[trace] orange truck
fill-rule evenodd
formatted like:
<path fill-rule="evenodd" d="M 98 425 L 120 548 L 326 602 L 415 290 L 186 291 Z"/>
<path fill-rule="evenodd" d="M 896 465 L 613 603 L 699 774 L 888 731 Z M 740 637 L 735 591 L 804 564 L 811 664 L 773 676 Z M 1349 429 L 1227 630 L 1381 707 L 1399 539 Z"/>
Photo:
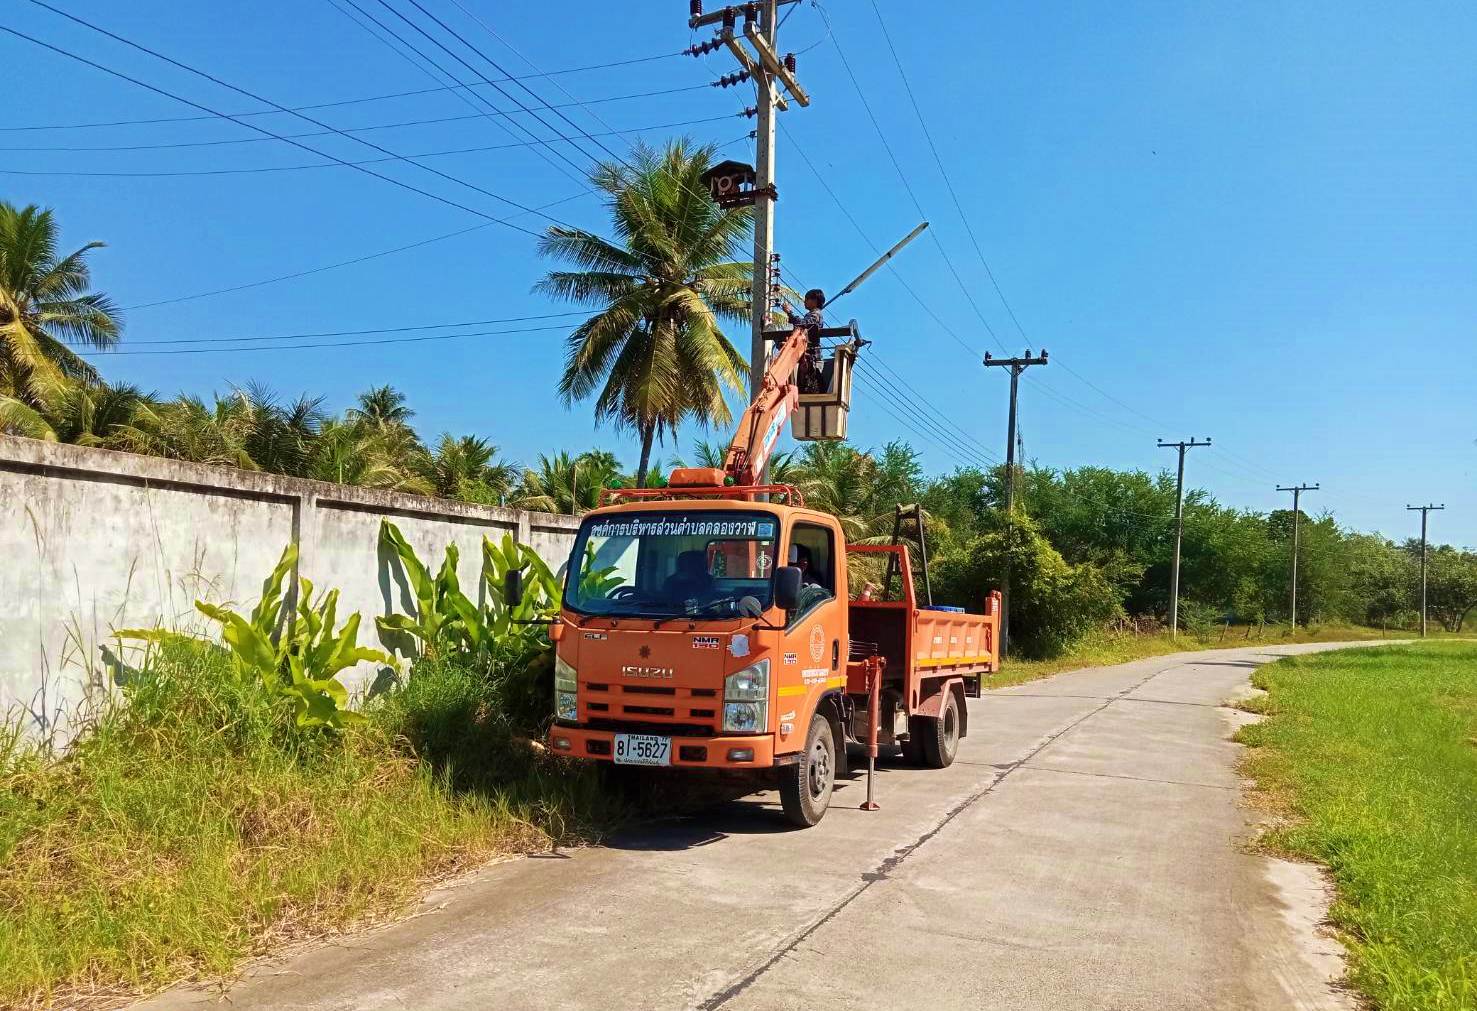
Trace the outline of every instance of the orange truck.
<path fill-rule="evenodd" d="M 965 701 L 996 667 L 999 597 L 990 593 L 980 614 L 919 605 L 915 595 L 911 559 L 906 545 L 850 546 L 836 517 L 807 508 L 794 487 L 757 483 L 784 421 L 810 415 L 800 438 L 834 437 L 845 416 L 850 364 L 863 344 L 853 325 L 812 334 L 801 328 L 779 335 L 760 389 L 742 420 L 723 468 L 679 468 L 665 488 L 608 492 L 609 503 L 585 515 L 572 550 L 561 609 L 549 632 L 555 643 L 555 721 L 547 737 L 550 748 L 573 757 L 623 765 L 745 770 L 776 778 L 786 818 L 803 827 L 817 824 L 829 805 L 837 774 L 847 772 L 848 743 L 874 763 L 880 746 L 898 746 L 915 762 L 938 769 L 950 765 L 969 726 Z M 899 593 L 853 585 L 849 567 L 876 573 L 883 564 L 901 579 Z M 815 360 L 815 336 L 852 338 L 823 363 Z M 801 395 L 794 376 L 802 361 L 825 379 Z"/>

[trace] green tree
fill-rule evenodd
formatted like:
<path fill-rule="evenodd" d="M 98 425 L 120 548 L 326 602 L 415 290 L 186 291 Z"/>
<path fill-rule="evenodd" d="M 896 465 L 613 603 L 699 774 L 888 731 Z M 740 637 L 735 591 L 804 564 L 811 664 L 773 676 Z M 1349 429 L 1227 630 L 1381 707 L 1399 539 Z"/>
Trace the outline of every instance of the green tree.
<path fill-rule="evenodd" d="M 58 229 L 51 211 L 33 205 L 22 208 L 0 201 L 0 394 L 36 409 L 56 402 L 74 382 L 93 383 L 99 378 L 94 368 L 67 345 L 71 342 L 99 350 L 116 345 L 121 329 L 121 315 L 106 295 L 89 291 L 91 280 L 86 255 L 104 244 L 94 241 L 65 256 L 58 255 Z"/>
<path fill-rule="evenodd" d="M 641 447 L 636 473 L 644 480 L 649 471 L 654 440 L 675 434 L 679 424 L 689 419 L 705 424 L 725 424 L 732 419 L 724 392 L 741 390 L 747 363 L 720 329 L 720 319 L 740 322 L 747 318 L 751 265 L 739 259 L 751 223 L 748 208 L 720 209 L 707 197 L 701 178 L 715 150 L 678 139 L 659 152 L 640 144 L 633 149 L 631 165 L 601 164 L 591 178 L 604 195 L 619 243 L 580 229 L 552 226 L 540 244 L 540 254 L 579 269 L 550 271 L 535 290 L 598 310 L 571 333 L 559 392 L 567 405 L 594 395 L 596 419 L 635 430 Z"/>
<path fill-rule="evenodd" d="M 418 462 L 419 473 L 430 485 L 434 494 L 444 497 L 488 504 L 502 504 L 518 482 L 519 471 L 516 465 L 498 460 L 498 447 L 486 440 L 473 436 L 454 437 L 446 432 L 433 451 L 421 455 Z"/>
<path fill-rule="evenodd" d="M 597 506 L 602 489 L 619 486 L 622 481 L 621 470 L 613 455 L 603 451 L 595 451 L 574 455 L 562 451 L 551 456 L 540 454 L 537 468 L 526 470 L 514 504 L 523 508 L 566 514 L 578 514 Z"/>
<path fill-rule="evenodd" d="M 0 430 L 37 439 L 87 446 L 113 446 L 123 428 L 131 423 L 137 410 L 144 405 L 158 402 L 156 397 L 130 385 L 113 385 L 100 381 L 95 384 L 72 384 L 46 407 L 36 408 L 13 398 L 0 396 Z"/>

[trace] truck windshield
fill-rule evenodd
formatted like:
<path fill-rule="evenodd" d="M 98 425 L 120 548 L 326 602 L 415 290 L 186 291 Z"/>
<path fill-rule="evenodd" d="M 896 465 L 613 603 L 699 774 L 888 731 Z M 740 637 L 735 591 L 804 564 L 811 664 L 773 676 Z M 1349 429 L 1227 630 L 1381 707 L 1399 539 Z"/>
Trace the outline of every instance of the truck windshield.
<path fill-rule="evenodd" d="M 711 617 L 756 616 L 770 604 L 779 522 L 773 514 L 750 511 L 673 510 L 592 517 L 584 522 L 575 545 L 564 605 L 586 615 L 666 617 Z"/>

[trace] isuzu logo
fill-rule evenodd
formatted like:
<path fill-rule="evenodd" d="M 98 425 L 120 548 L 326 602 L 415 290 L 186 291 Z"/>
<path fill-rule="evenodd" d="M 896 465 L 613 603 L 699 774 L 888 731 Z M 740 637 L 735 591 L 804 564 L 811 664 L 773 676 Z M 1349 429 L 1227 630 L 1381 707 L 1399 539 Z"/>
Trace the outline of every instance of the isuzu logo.
<path fill-rule="evenodd" d="M 674 669 L 654 666 L 634 665 L 626 665 L 621 668 L 622 676 L 627 677 L 649 679 L 672 679 L 674 675 Z"/>

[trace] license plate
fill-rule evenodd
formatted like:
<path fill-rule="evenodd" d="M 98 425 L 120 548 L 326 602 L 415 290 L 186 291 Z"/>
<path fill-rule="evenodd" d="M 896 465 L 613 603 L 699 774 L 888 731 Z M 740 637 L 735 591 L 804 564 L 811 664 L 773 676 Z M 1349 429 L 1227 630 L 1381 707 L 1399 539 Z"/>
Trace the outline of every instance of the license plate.
<path fill-rule="evenodd" d="M 653 735 L 615 734 L 613 758 L 616 763 L 623 764 L 658 766 L 669 766 L 671 762 L 671 743 L 670 738 Z"/>

